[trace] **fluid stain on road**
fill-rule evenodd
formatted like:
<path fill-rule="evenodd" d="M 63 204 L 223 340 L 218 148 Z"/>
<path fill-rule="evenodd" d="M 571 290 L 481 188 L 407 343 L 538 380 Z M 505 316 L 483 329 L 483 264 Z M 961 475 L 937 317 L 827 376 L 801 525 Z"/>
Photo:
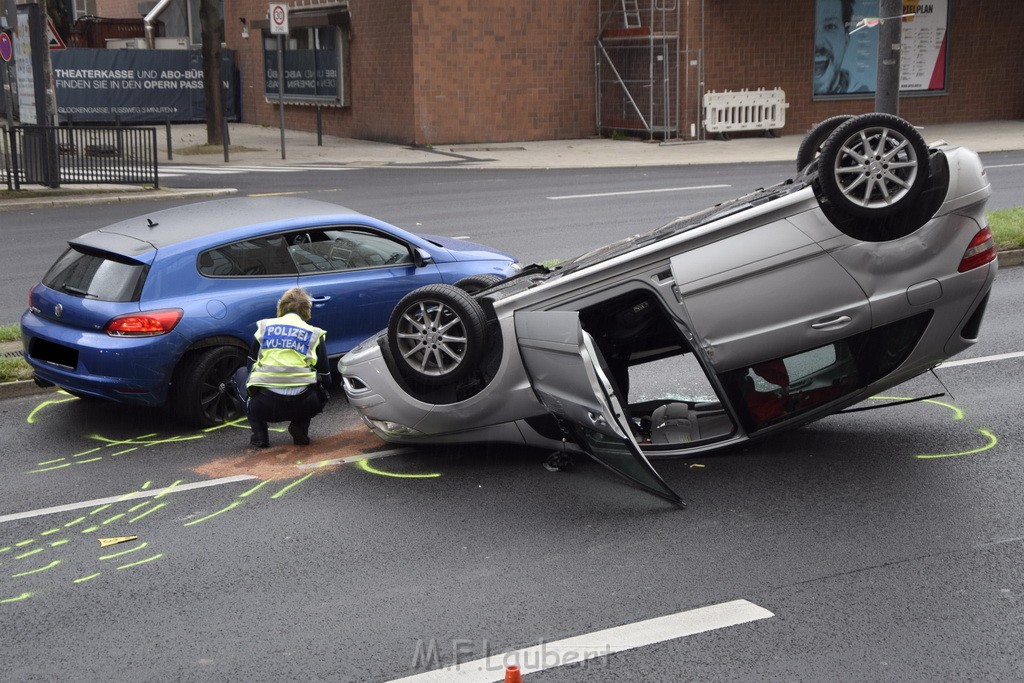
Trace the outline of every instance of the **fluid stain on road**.
<path fill-rule="evenodd" d="M 344 430 L 331 436 L 315 439 L 309 446 L 294 446 L 286 432 L 283 438 L 286 443 L 259 450 L 250 450 L 239 456 L 219 458 L 192 469 L 195 473 L 211 478 L 219 478 L 247 474 L 266 480 L 275 480 L 293 478 L 307 473 L 296 466 L 369 453 L 387 446 L 365 428 Z M 325 471 L 339 467 L 340 463 L 326 466 L 317 471 Z"/>

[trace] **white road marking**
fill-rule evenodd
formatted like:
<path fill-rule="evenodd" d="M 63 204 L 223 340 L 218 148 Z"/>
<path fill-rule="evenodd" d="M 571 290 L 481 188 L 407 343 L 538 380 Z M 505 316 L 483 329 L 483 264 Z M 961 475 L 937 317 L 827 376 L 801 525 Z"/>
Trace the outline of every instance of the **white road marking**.
<path fill-rule="evenodd" d="M 731 185 L 725 184 L 708 185 L 683 187 L 650 189 L 644 190 L 624 191 L 600 193 L 557 196 L 550 196 L 546 199 L 553 200 L 580 199 L 630 195 L 635 195 L 652 193 L 675 192 L 725 188 L 731 187 Z"/>
<path fill-rule="evenodd" d="M 408 453 L 413 452 L 409 449 L 402 448 L 376 452 L 359 454 L 340 458 L 312 463 L 297 465 L 297 469 L 304 470 L 310 470 L 340 464 L 345 464 Z"/>
<path fill-rule="evenodd" d="M 143 498 L 155 497 L 167 493 L 173 493 L 257 479 L 255 475 L 237 475 L 234 476 L 192 483 L 148 491 L 138 491 L 123 495 L 85 501 L 18 513 L 0 516 L 0 524 L 8 522 L 41 516 L 66 512 L 78 509 Z"/>
<path fill-rule="evenodd" d="M 1000 168 L 1024 167 L 1024 163 L 1009 163 L 1011 164 L 989 165 L 985 165 L 985 169 Z"/>
<path fill-rule="evenodd" d="M 1019 352 L 1014 352 L 982 357 L 965 359 L 954 361 L 948 361 L 940 364 L 937 369 L 995 361 L 1016 358 L 1024 357 L 1024 351 Z"/>
<path fill-rule="evenodd" d="M 748 601 L 740 599 L 729 602 L 682 612 L 603 630 L 505 653 L 393 680 L 389 683 L 444 683 L 450 681 L 465 683 L 488 683 L 505 681 L 505 666 L 517 665 L 523 675 L 564 665 L 577 664 L 591 659 L 705 632 L 742 624 L 775 616 L 772 612 Z"/>

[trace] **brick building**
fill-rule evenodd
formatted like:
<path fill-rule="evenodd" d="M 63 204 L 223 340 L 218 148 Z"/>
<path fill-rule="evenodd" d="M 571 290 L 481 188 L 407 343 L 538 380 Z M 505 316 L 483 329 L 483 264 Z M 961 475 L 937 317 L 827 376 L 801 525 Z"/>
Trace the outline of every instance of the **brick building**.
<path fill-rule="evenodd" d="M 288 128 L 315 130 L 318 105 L 324 134 L 414 144 L 577 138 L 644 121 L 645 132 L 685 139 L 701 135 L 701 96 L 705 91 L 783 89 L 788 106 L 784 133 L 799 133 L 830 115 L 872 111 L 874 94 L 816 95 L 812 83 L 815 66 L 816 20 L 834 0 L 293 0 L 289 5 L 289 32 L 285 46 L 285 119 Z M 944 30 L 939 60 L 942 67 L 940 87 L 902 95 L 899 113 L 919 125 L 1024 118 L 1024 4 L 1018 0 L 942 0 L 932 3 L 905 0 L 905 10 L 937 14 Z M 277 126 L 276 37 L 270 35 L 267 0 L 224 0 L 226 44 L 238 54 L 243 121 Z M 860 58 L 875 59 L 862 48 Z M 864 27 L 861 38 L 876 29 Z"/>

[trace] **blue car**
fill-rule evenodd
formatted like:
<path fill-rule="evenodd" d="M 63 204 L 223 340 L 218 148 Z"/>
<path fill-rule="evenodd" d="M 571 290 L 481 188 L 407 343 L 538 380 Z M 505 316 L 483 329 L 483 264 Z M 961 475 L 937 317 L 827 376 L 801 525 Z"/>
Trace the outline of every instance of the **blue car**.
<path fill-rule="evenodd" d="M 21 320 L 24 354 L 40 384 L 54 384 L 75 395 L 149 406 L 168 405 L 178 419 L 196 427 L 213 426 L 240 415 L 225 383 L 244 361 L 258 319 L 275 316 L 279 296 L 290 287 L 303 286 L 314 300 L 312 322 L 327 331 L 328 352 L 334 360 L 388 324 L 390 312 L 405 294 L 424 285 L 444 283 L 475 291 L 520 270 L 513 256 L 474 243 L 443 237 L 413 234 L 373 218 L 333 204 L 297 198 L 233 198 L 194 204 L 151 213 L 90 232 L 75 239 L 30 293 L 29 307 Z"/>

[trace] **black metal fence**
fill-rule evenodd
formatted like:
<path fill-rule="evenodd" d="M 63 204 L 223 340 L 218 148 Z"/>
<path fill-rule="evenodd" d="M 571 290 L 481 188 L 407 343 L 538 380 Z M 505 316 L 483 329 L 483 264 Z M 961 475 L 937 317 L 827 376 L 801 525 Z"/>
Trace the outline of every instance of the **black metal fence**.
<path fill-rule="evenodd" d="M 22 184 L 35 184 L 58 188 L 61 184 L 150 184 L 159 188 L 156 127 L 90 126 L 15 126 L 9 130 L 8 154 L 3 167 L 8 180 L 18 190 Z"/>

